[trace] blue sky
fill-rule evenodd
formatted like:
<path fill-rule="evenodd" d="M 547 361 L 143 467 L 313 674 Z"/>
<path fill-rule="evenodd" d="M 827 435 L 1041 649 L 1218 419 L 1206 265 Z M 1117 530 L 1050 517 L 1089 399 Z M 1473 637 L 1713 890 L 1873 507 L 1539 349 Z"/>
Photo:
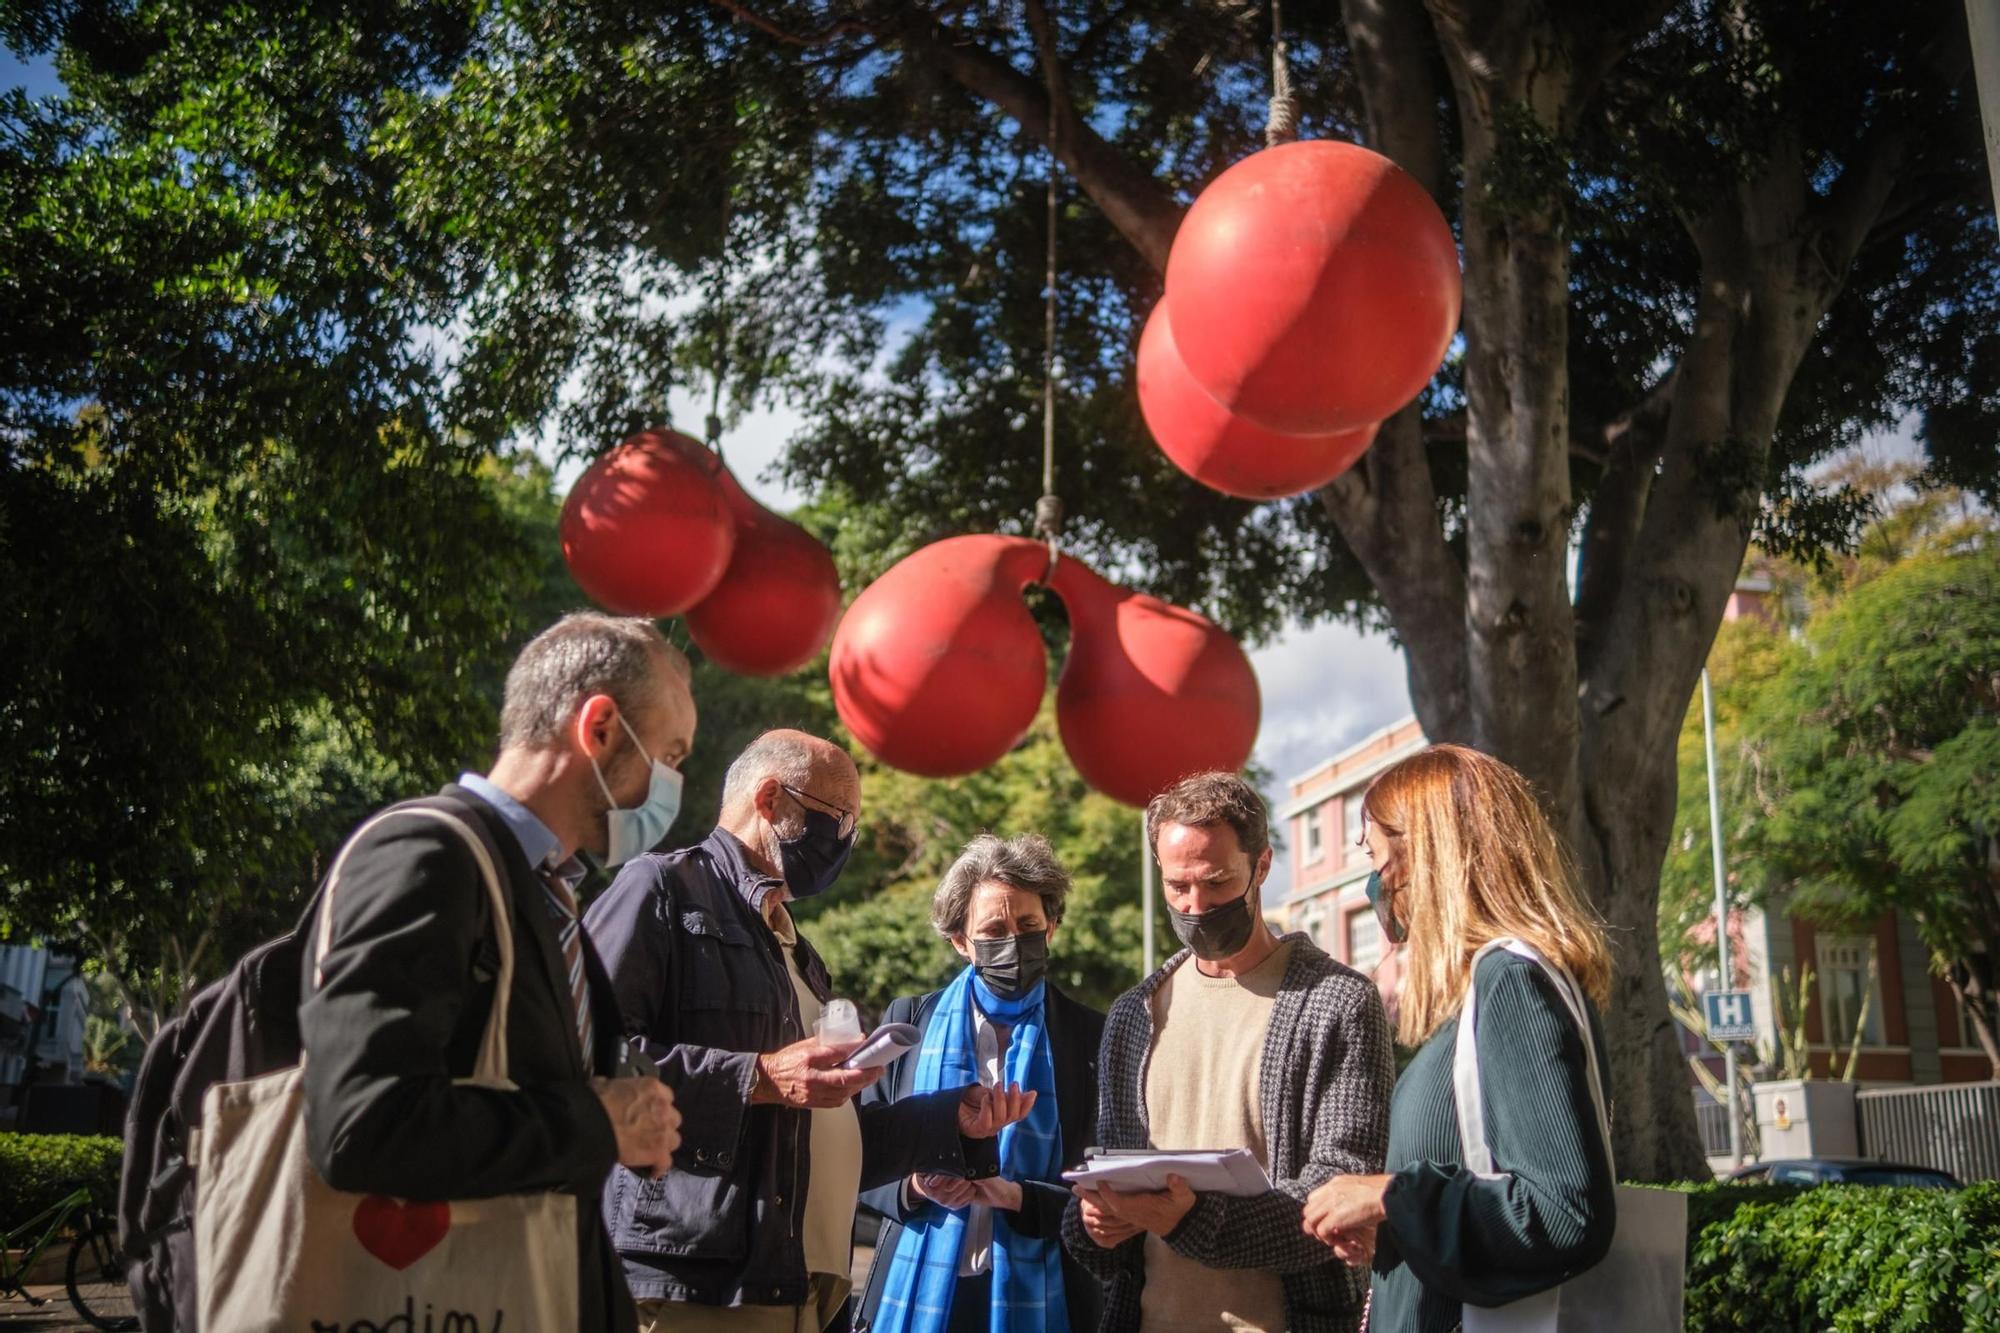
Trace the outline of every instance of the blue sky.
<path fill-rule="evenodd" d="M 8 48 L 0 47 L 0 89 L 24 88 L 30 95 L 38 97 L 60 93 L 62 86 L 53 65 L 46 57 L 39 56 L 23 59 Z"/>

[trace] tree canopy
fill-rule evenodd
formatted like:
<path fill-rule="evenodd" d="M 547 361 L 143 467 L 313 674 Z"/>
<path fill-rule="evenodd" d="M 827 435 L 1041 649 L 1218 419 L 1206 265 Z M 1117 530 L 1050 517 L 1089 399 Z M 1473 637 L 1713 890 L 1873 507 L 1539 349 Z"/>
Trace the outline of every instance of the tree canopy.
<path fill-rule="evenodd" d="M 10 930 L 84 944 L 131 980 L 152 977 L 157 1001 L 261 933 L 358 811 L 449 755 L 471 755 L 487 729 L 478 673 L 512 631 L 509 589 L 528 569 L 506 508 L 507 476 L 490 451 L 462 447 L 429 410 L 436 374 L 413 338 L 435 270 L 411 251 L 363 144 L 383 78 L 423 79 L 437 67 L 379 42 L 241 42 L 220 26 L 177 25 L 172 43 L 132 14 L 97 7 L 42 14 L 10 5 L 6 35 L 32 44 L 60 19 L 67 97 L 34 102 L 12 93 L 0 107 L 0 298 L 14 314 L 0 332 L 0 636 L 13 676 L 0 716 L 0 913 Z"/>
<path fill-rule="evenodd" d="M 1983 1049 L 2000 1065 L 1999 1014 L 1988 957 L 2000 950 L 2000 791 L 2000 680 L 2000 549 L 1990 517 L 1937 495 L 1908 496 L 1867 531 L 1855 557 L 1817 568 L 1775 566 L 1783 602 L 1773 623 L 1747 618 L 1725 628 L 1713 657 L 1727 864 L 1732 895 L 1817 919 L 1864 923 L 1888 911 L 1907 912 L 1935 963 L 1963 1000 Z M 1663 870 L 1662 913 L 1670 939 L 1709 917 L 1713 905 L 1699 706 L 1683 729 L 1679 836 Z"/>

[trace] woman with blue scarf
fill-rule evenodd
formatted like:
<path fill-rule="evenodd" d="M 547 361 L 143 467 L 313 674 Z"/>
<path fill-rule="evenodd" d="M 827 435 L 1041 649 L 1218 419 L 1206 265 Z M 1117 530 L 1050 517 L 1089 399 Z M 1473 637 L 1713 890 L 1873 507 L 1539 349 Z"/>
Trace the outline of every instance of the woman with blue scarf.
<path fill-rule="evenodd" d="M 1036 1094 L 1030 1114 L 999 1135 L 1000 1175 L 977 1181 L 923 1173 L 863 1195 L 863 1203 L 886 1218 L 855 1326 L 862 1333 L 1093 1333 L 1101 1304 L 1100 1284 L 1066 1254 L 1061 1239 L 1061 1219 L 1071 1196 L 1060 1172 L 1079 1163 L 1092 1140 L 1097 1101 L 1095 1068 L 1105 1015 L 1065 995 L 1047 978 L 1049 950 L 1064 909 L 1070 878 L 1043 837 L 982 835 L 971 842 L 941 881 L 932 905 L 932 924 L 968 965 L 942 990 L 893 1001 L 882 1020 L 917 1025 L 920 1041 L 861 1096 L 866 1103 L 969 1084 L 1015 1084 Z"/>

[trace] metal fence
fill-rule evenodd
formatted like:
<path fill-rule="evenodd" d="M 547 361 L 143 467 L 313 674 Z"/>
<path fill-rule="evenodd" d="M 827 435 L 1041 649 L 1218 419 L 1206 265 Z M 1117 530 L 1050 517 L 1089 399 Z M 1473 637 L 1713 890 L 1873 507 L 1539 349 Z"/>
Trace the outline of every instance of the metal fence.
<path fill-rule="evenodd" d="M 1729 1156 L 1728 1107 L 1713 1098 L 1706 1090 L 1698 1087 L 1693 1090 L 1694 1105 L 1704 1152 L 1711 1157 Z"/>
<path fill-rule="evenodd" d="M 1861 1153 L 1871 1159 L 1943 1169 L 1964 1182 L 2000 1179 L 2000 1082 L 1863 1090 L 1856 1095 Z M 1703 1138 L 1708 1141 L 1707 1123 L 1703 1123 Z"/>

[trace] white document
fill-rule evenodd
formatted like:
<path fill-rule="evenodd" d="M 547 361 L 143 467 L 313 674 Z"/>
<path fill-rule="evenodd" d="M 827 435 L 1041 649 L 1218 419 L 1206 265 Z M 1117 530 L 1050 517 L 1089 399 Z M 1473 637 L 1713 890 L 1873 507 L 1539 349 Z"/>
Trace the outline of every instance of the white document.
<path fill-rule="evenodd" d="M 1179 1175 L 1195 1192 L 1211 1192 L 1245 1197 L 1259 1195 L 1273 1189 L 1267 1174 L 1249 1151 L 1241 1149 L 1204 1151 L 1152 1151 L 1088 1157 L 1082 1167 L 1064 1173 L 1064 1179 L 1089 1186 L 1105 1186 L 1125 1192 L 1166 1190 L 1168 1175 Z"/>
<path fill-rule="evenodd" d="M 907 1023 L 888 1023 L 877 1028 L 868 1039 L 842 1062 L 842 1068 L 853 1070 L 869 1069 L 888 1064 L 899 1058 L 916 1044 L 920 1034 L 915 1026 Z"/>

